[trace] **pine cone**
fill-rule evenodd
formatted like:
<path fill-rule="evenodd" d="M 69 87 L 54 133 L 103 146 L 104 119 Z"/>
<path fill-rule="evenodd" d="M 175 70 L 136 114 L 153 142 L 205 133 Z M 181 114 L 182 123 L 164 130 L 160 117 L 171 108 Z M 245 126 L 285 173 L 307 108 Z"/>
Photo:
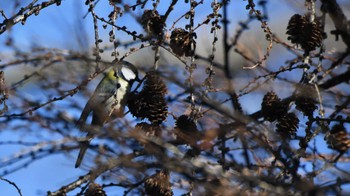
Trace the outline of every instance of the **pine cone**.
<path fill-rule="evenodd" d="M 307 51 L 310 51 L 315 50 L 316 47 L 320 47 L 322 42 L 324 38 L 324 33 L 319 22 L 315 20 L 315 22 L 311 22 L 309 21 L 309 17 L 305 16 L 302 16 L 298 14 L 294 14 L 289 21 L 287 28 L 288 40 L 291 40 L 291 42 L 296 44 L 300 44 L 303 49 Z"/>
<path fill-rule="evenodd" d="M 305 97 L 298 97 L 295 102 L 296 106 L 296 110 L 297 109 L 302 112 L 306 116 L 311 117 L 313 116 L 313 112 L 317 109 L 316 103 L 317 103 L 314 99 Z"/>
<path fill-rule="evenodd" d="M 143 27 L 147 32 L 156 36 L 160 36 L 160 38 L 163 34 L 163 30 L 165 26 L 165 23 L 161 16 L 159 14 L 157 10 L 145 10 L 143 14 L 141 19 L 141 23 Z"/>
<path fill-rule="evenodd" d="M 310 85 L 301 84 L 303 85 L 297 85 L 297 92 L 295 101 L 296 109 L 297 109 L 302 112 L 306 116 L 311 117 L 313 116 L 313 112 L 317 109 L 316 103 L 317 105 L 316 96 L 317 98 L 317 93 L 314 87 Z"/>
<path fill-rule="evenodd" d="M 93 184 L 90 184 L 88 189 L 85 193 L 84 196 L 106 196 L 106 194 L 101 185 L 100 185 L 96 183 L 91 183 Z"/>
<path fill-rule="evenodd" d="M 146 96 L 149 97 L 145 99 L 152 99 L 153 101 L 149 103 L 149 115 L 148 117 L 149 121 L 155 124 L 161 124 L 167 117 L 168 113 L 168 109 L 167 104 L 164 97 L 162 96 L 157 95 L 154 95 L 150 96 Z"/>
<path fill-rule="evenodd" d="M 144 137 L 141 136 L 141 137 L 136 136 L 135 139 L 139 140 L 138 141 L 143 147 L 146 153 L 151 155 L 155 155 L 156 157 L 163 156 L 165 152 L 165 148 L 155 143 L 151 140 L 148 140 L 152 137 L 160 137 L 161 135 L 161 129 L 159 125 L 157 124 L 151 124 L 143 122 L 136 124 L 136 131 L 140 131 L 144 133 Z"/>
<path fill-rule="evenodd" d="M 347 136 L 347 133 L 345 127 L 341 124 L 338 124 L 334 125 L 329 134 L 325 138 L 327 141 L 328 147 L 332 149 L 336 150 L 340 152 L 345 152 L 350 146 L 350 140 Z"/>
<path fill-rule="evenodd" d="M 145 106 L 143 105 L 145 104 L 139 93 L 135 92 L 131 92 L 129 95 L 127 103 L 127 105 L 131 114 L 136 117 L 141 118 L 145 118 L 144 114 L 142 114 L 142 110 Z"/>
<path fill-rule="evenodd" d="M 161 78 L 160 78 L 156 72 L 150 72 L 146 73 L 146 79 L 144 87 L 140 94 L 143 96 L 147 103 L 147 116 L 146 116 L 152 123 L 159 124 L 166 119 L 166 118 L 168 114 L 167 108 L 168 109 L 166 101 L 164 96 L 167 92 L 167 89 L 165 84 Z"/>
<path fill-rule="evenodd" d="M 303 36 L 303 30 L 307 23 L 307 21 L 305 17 L 298 14 L 294 14 L 290 19 L 287 28 L 287 32 L 285 33 L 289 35 L 287 39 L 291 41 L 292 43 L 299 44 L 304 41 L 303 40 L 302 38 Z"/>
<path fill-rule="evenodd" d="M 176 122 L 176 127 L 180 129 L 185 132 L 190 132 L 197 131 L 197 127 L 194 121 L 187 115 L 182 115 L 179 117 L 178 118 Z"/>
<path fill-rule="evenodd" d="M 262 102 L 262 113 L 265 119 L 271 122 L 276 120 L 281 117 L 287 113 L 288 109 L 287 105 L 281 101 L 279 97 L 273 92 L 272 91 L 265 94 L 265 95 Z"/>
<path fill-rule="evenodd" d="M 194 121 L 189 116 L 185 115 L 181 115 L 176 121 L 175 133 L 176 137 L 176 141 L 180 144 L 187 144 L 193 147 L 195 147 L 198 140 L 199 141 L 201 138 L 201 134 L 200 134 Z"/>
<path fill-rule="evenodd" d="M 289 139 L 291 136 L 295 136 L 298 127 L 299 121 L 299 120 L 295 114 L 293 113 L 288 113 L 280 118 L 276 126 L 276 130 L 281 136 L 281 137 L 285 139 Z"/>
<path fill-rule="evenodd" d="M 161 134 L 161 127 L 160 129 L 159 125 L 154 124 L 150 124 L 143 122 L 136 124 L 136 128 L 141 130 L 145 132 L 146 134 L 146 136 L 155 136 L 159 137 Z"/>
<path fill-rule="evenodd" d="M 178 28 L 173 31 L 172 31 L 170 39 L 170 46 L 173 52 L 178 55 L 181 56 L 185 55 L 186 56 L 192 56 L 196 47 L 196 43 L 193 38 L 193 35 L 192 35 L 187 31 L 183 29 L 179 28 Z M 193 43 L 193 49 L 192 46 L 191 46 Z"/>
<path fill-rule="evenodd" d="M 305 50 L 307 51 L 311 51 L 316 49 L 316 47 L 320 47 L 322 43 L 323 39 L 323 33 L 320 25 L 319 22 L 315 21 L 317 22 L 307 24 L 304 29 L 305 31 L 305 40 L 301 43 L 301 47 Z"/>
<path fill-rule="evenodd" d="M 162 170 L 147 179 L 144 184 L 146 194 L 152 196 L 172 196 L 173 194 L 171 187 L 169 174 L 166 170 Z"/>
<path fill-rule="evenodd" d="M 168 113 L 168 109 L 166 101 L 164 96 L 167 92 L 166 86 L 162 79 L 158 76 L 156 72 L 146 72 L 146 78 L 144 86 L 140 93 L 134 93 L 129 96 L 128 104 L 129 110 L 132 115 L 142 119 L 147 118 L 151 122 L 155 124 L 161 124 L 167 117 Z"/>
<path fill-rule="evenodd" d="M 150 71 L 146 73 L 146 79 L 145 84 L 143 88 L 143 91 L 149 92 L 152 91 L 163 96 L 167 93 L 167 89 L 166 85 L 163 81 L 158 75 L 157 72 L 153 71 Z"/>

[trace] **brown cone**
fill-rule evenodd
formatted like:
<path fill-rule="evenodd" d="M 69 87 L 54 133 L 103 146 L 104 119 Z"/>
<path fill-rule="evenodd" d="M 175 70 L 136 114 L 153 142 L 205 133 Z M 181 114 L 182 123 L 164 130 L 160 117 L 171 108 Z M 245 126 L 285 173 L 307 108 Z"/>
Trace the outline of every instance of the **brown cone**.
<path fill-rule="evenodd" d="M 96 183 L 92 183 L 92 185 L 91 183 L 87 191 L 85 192 L 84 196 L 106 196 L 106 194 L 101 185 L 100 185 Z"/>
<path fill-rule="evenodd" d="M 147 32 L 156 36 L 162 36 L 163 34 L 163 30 L 165 26 L 165 23 L 161 16 L 159 14 L 157 10 L 145 10 L 143 14 L 141 19 L 141 23 L 143 27 Z"/>
<path fill-rule="evenodd" d="M 170 177 L 169 172 L 165 171 L 167 170 L 162 170 L 157 173 L 146 179 L 144 185 L 146 194 L 152 196 L 172 196 L 173 194 L 171 187 L 170 181 Z"/>
<path fill-rule="evenodd" d="M 130 111 L 132 115 L 142 119 L 146 118 L 154 124 L 161 124 L 167 117 L 168 113 L 168 109 L 166 101 L 164 96 L 167 92 L 167 88 L 165 84 L 161 78 L 160 78 L 156 72 L 151 71 L 146 73 L 146 78 L 144 86 L 140 93 L 133 93 L 130 97 L 128 102 L 128 106 Z"/>
<path fill-rule="evenodd" d="M 294 14 L 289 21 L 286 34 L 288 34 L 288 40 L 291 40 L 291 42 L 297 44 L 301 45 L 302 48 L 307 51 L 311 51 L 316 49 L 316 47 L 320 47 L 324 38 L 324 34 L 320 24 L 316 19 L 314 23 L 309 21 L 309 17 L 305 16 L 302 16 L 298 14 Z"/>
<path fill-rule="evenodd" d="M 341 124 L 338 124 L 334 125 L 330 132 L 328 136 L 325 137 L 326 140 L 329 148 L 336 150 L 340 152 L 345 152 L 350 146 L 350 140 L 347 136 L 347 133 L 345 127 Z"/>
<path fill-rule="evenodd" d="M 194 121 L 189 116 L 185 115 L 181 115 L 176 121 L 175 133 L 177 142 L 179 142 L 179 144 L 186 144 L 191 146 L 194 147 L 196 146 L 197 141 L 201 139 L 201 134 L 200 134 Z"/>
<path fill-rule="evenodd" d="M 297 86 L 297 94 L 294 96 L 296 97 L 295 100 L 296 109 L 302 112 L 303 112 L 304 115 L 308 117 L 312 117 L 313 116 L 313 112 L 317 109 L 317 92 L 314 87 L 315 86 L 302 84 Z"/>
<path fill-rule="evenodd" d="M 322 43 L 323 39 L 323 33 L 320 25 L 319 22 L 316 22 L 312 23 L 308 23 L 305 27 L 305 35 L 304 39 L 305 39 L 301 44 L 301 46 L 304 50 L 311 51 L 316 49 L 316 47 L 320 47 Z"/>
<path fill-rule="evenodd" d="M 285 33 L 289 35 L 287 39 L 291 41 L 292 43 L 299 44 L 304 41 L 303 40 L 302 38 L 303 36 L 303 30 L 308 22 L 307 21 L 305 17 L 298 14 L 294 14 L 290 19 L 287 28 L 287 32 Z"/>
<path fill-rule="evenodd" d="M 302 112 L 306 116 L 311 117 L 313 116 L 313 112 L 317 109 L 316 103 L 317 103 L 314 99 L 305 97 L 298 97 L 295 102 L 296 106 L 296 110 L 297 109 Z"/>
<path fill-rule="evenodd" d="M 271 122 L 276 120 L 281 117 L 287 113 L 288 109 L 287 105 L 281 101 L 279 97 L 272 91 L 265 94 L 265 95 L 262 102 L 262 113 L 265 119 Z"/>
<path fill-rule="evenodd" d="M 142 109 L 146 106 L 143 105 L 145 104 L 139 93 L 135 92 L 131 92 L 129 95 L 128 101 L 127 103 L 130 113 L 134 116 L 138 118 L 145 118 L 144 114 L 141 113 Z"/>
<path fill-rule="evenodd" d="M 141 130 L 145 132 L 146 134 L 146 136 L 155 136 L 159 137 L 161 134 L 161 127 L 160 129 L 159 125 L 154 124 L 150 124 L 143 122 L 136 124 L 136 128 Z"/>
<path fill-rule="evenodd" d="M 176 28 L 178 29 L 173 30 L 171 34 L 170 41 L 170 46 L 173 52 L 178 55 L 181 56 L 185 55 L 186 56 L 191 56 L 195 53 L 194 52 L 196 45 L 196 43 L 193 38 L 191 34 L 187 31 L 181 28 Z M 193 43 L 193 49 L 192 46 L 191 46 Z"/>
<path fill-rule="evenodd" d="M 279 119 L 277 124 L 276 127 L 276 131 L 280 134 L 282 138 L 287 139 L 291 138 L 290 137 L 295 135 L 298 127 L 299 121 L 299 120 L 295 114 L 293 113 L 288 113 Z"/>

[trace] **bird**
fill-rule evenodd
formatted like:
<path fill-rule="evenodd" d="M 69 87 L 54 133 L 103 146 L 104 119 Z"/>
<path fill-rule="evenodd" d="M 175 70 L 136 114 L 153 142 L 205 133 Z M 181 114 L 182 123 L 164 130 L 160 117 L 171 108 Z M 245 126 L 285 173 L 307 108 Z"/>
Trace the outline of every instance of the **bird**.
<path fill-rule="evenodd" d="M 75 164 L 75 168 L 79 167 L 83 159 L 84 155 L 88 148 L 90 142 L 94 137 L 94 133 L 96 133 L 98 128 L 100 128 L 112 118 L 120 118 L 124 116 L 124 111 L 131 88 L 132 84 L 136 81 L 140 81 L 138 77 L 138 71 L 134 65 L 126 61 L 122 61 L 116 65 L 118 66 L 110 70 L 103 78 L 97 86 L 94 92 L 86 104 L 82 112 L 80 117 L 77 122 L 77 126 L 83 131 L 87 132 L 87 136 L 84 140 L 80 142 L 80 150 Z M 92 117 L 91 126 L 84 126 L 88 117 L 92 112 Z"/>

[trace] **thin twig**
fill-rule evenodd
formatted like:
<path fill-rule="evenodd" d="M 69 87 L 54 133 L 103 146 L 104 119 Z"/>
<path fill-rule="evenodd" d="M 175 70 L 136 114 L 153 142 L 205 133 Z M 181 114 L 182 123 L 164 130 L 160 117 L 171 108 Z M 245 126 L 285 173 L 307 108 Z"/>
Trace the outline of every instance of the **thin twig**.
<path fill-rule="evenodd" d="M 7 179 L 0 176 L 0 180 L 2 180 L 7 182 L 11 185 L 14 186 L 20 196 L 22 196 L 22 194 L 21 189 L 16 185 L 17 184 Z"/>

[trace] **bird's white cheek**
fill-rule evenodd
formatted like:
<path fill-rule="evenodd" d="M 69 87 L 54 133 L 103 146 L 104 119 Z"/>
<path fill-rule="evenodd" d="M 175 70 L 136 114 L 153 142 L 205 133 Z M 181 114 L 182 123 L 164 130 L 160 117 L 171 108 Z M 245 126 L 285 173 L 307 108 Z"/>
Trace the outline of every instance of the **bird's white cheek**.
<path fill-rule="evenodd" d="M 129 81 L 136 78 L 136 76 L 134 72 L 132 70 L 125 67 L 124 66 L 121 70 L 125 79 Z"/>

